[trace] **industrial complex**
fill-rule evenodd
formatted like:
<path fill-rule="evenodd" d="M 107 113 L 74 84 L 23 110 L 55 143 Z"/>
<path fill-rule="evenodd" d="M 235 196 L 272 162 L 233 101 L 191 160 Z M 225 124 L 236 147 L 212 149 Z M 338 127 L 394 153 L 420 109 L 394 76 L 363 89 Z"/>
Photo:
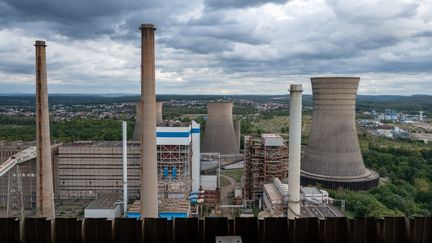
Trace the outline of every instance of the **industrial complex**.
<path fill-rule="evenodd" d="M 30 210 L 37 216 L 52 219 L 56 217 L 55 202 L 82 200 L 89 202 L 85 205 L 84 218 L 114 218 L 118 217 L 147 218 L 201 217 L 211 215 L 224 215 L 235 208 L 240 215 L 251 216 L 252 210 L 258 210 L 258 217 L 287 217 L 291 219 L 305 217 L 338 217 L 344 214 L 333 205 L 334 201 L 325 190 L 315 187 L 317 183 L 326 188 L 337 189 L 342 187 L 354 190 L 364 190 L 378 185 L 379 174 L 365 167 L 359 147 L 355 122 L 355 102 L 359 78 L 312 78 L 313 98 L 314 104 L 312 125 L 308 144 L 302 160 L 301 136 L 302 132 L 302 85 L 294 84 L 290 86 L 289 141 L 279 134 L 267 133 L 246 135 L 241 139 L 241 117 L 233 117 L 233 102 L 227 101 L 208 102 L 207 106 L 206 125 L 201 133 L 201 124 L 194 121 L 163 120 L 163 102 L 156 102 L 155 87 L 155 25 L 144 24 L 140 26 L 141 36 L 141 95 L 136 107 L 136 121 L 132 139 L 127 139 L 126 122 L 123 122 L 123 141 L 77 141 L 52 145 L 50 138 L 45 49 L 45 42 L 36 40 L 36 141 L 28 143 L 18 142 L 0 143 L 0 206 L 5 208 L 8 216 L 23 216 Z M 230 182 L 229 186 L 221 184 L 221 169 L 243 168 L 240 182 Z M 240 150 L 242 139 L 244 150 Z M 231 193 L 235 199 L 230 201 Z"/>

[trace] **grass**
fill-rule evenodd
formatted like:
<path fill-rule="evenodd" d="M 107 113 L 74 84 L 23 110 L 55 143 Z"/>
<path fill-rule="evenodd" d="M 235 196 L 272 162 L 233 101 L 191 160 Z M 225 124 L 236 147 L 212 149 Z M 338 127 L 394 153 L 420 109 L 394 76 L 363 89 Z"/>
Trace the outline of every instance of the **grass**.
<path fill-rule="evenodd" d="M 230 181 L 224 177 L 220 177 L 220 187 L 230 186 L 228 185 L 230 185 Z"/>
<path fill-rule="evenodd" d="M 282 127 L 287 127 L 288 125 L 288 116 L 276 116 L 270 119 L 265 119 L 257 120 L 259 121 L 253 123 L 254 127 L 258 128 L 265 132 L 266 133 L 280 133 Z"/>
<path fill-rule="evenodd" d="M 243 169 L 233 169 L 231 170 L 221 170 L 221 174 L 231 177 L 237 181 L 237 182 L 241 182 L 241 178 L 244 174 L 244 173 Z"/>

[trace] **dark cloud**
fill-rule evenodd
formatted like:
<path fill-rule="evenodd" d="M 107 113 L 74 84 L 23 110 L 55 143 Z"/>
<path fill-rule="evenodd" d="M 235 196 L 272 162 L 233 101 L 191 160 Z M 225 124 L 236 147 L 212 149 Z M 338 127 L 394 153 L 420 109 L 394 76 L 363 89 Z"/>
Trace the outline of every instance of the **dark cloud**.
<path fill-rule="evenodd" d="M 282 4 L 288 1 L 286 0 L 205 0 L 205 4 L 207 8 L 213 9 L 234 8 L 241 8 L 252 7 L 262 5 L 267 3 L 271 3 Z"/>
<path fill-rule="evenodd" d="M 367 78 L 372 79 L 392 73 L 394 77 L 386 76 L 385 82 L 403 76 L 405 81 L 413 76 L 420 87 L 432 73 L 430 61 L 432 57 L 432 22 L 429 13 L 432 5 L 426 1 L 407 2 L 388 0 L 366 2 L 346 0 L 273 1 L 255 0 L 191 0 L 186 3 L 182 0 L 139 1 L 133 0 L 82 0 L 70 1 L 48 0 L 0 0 L 0 87 L 9 89 L 14 81 L 32 80 L 33 66 L 33 43 L 36 38 L 48 40 L 49 76 L 57 90 L 66 89 L 106 91 L 112 88 L 135 92 L 139 77 L 139 24 L 146 22 L 154 23 L 157 27 L 156 38 L 159 92 L 169 93 L 173 91 L 197 92 L 205 89 L 217 92 L 267 92 L 280 90 L 288 79 L 300 80 L 311 75 L 330 74 L 358 75 L 374 73 Z M 261 90 L 254 87 L 274 82 Z"/>

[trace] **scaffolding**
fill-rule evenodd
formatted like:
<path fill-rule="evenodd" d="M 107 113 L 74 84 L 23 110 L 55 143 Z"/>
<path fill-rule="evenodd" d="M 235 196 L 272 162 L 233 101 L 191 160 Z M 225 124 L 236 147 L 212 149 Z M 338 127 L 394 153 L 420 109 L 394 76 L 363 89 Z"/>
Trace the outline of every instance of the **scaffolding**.
<path fill-rule="evenodd" d="M 188 201 L 188 195 L 191 189 L 191 171 L 192 149 L 191 143 L 188 145 L 158 145 L 158 188 L 160 204 L 159 207 L 159 211 L 180 212 L 188 211 L 189 202 Z"/>
<path fill-rule="evenodd" d="M 263 137 L 259 138 L 248 136 L 245 139 L 245 178 L 243 192 L 244 190 L 245 199 L 252 200 L 259 200 L 263 194 L 263 185 L 270 182 L 274 178 L 287 178 L 288 172 L 288 147 L 284 144 L 264 144 Z"/>

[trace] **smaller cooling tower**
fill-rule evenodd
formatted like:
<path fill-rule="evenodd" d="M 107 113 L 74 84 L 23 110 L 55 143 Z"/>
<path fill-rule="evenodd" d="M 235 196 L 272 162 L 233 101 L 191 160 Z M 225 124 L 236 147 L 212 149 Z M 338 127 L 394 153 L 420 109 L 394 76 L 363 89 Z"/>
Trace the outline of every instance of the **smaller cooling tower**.
<path fill-rule="evenodd" d="M 367 169 L 364 164 L 359 145 L 355 121 L 355 107 L 357 90 L 360 79 L 355 77 L 333 77 L 329 78 L 312 78 L 313 102 L 314 107 L 311 127 L 308 144 L 301 164 L 302 176 L 301 180 L 303 185 L 314 184 L 319 184 L 324 187 L 335 189 L 340 187 L 355 190 L 365 190 L 378 185 L 378 177 L 377 173 Z"/>
<path fill-rule="evenodd" d="M 157 102 L 156 105 L 156 120 L 157 124 L 162 123 L 163 121 L 163 112 L 162 114 L 163 108 L 163 102 Z"/>
<path fill-rule="evenodd" d="M 207 107 L 208 111 L 208 118 L 204 136 L 203 151 L 206 152 L 218 152 L 222 154 L 239 154 L 239 145 L 234 128 L 232 112 L 233 108 L 233 102 L 215 102 L 213 103 L 208 103 Z"/>
<path fill-rule="evenodd" d="M 133 140 L 137 141 L 139 140 L 140 126 L 139 127 L 141 114 L 142 109 L 140 107 L 140 102 L 137 102 L 136 105 L 136 121 L 133 134 Z M 163 102 L 156 102 L 156 120 L 157 124 L 162 123 L 163 121 L 162 114 Z"/>

